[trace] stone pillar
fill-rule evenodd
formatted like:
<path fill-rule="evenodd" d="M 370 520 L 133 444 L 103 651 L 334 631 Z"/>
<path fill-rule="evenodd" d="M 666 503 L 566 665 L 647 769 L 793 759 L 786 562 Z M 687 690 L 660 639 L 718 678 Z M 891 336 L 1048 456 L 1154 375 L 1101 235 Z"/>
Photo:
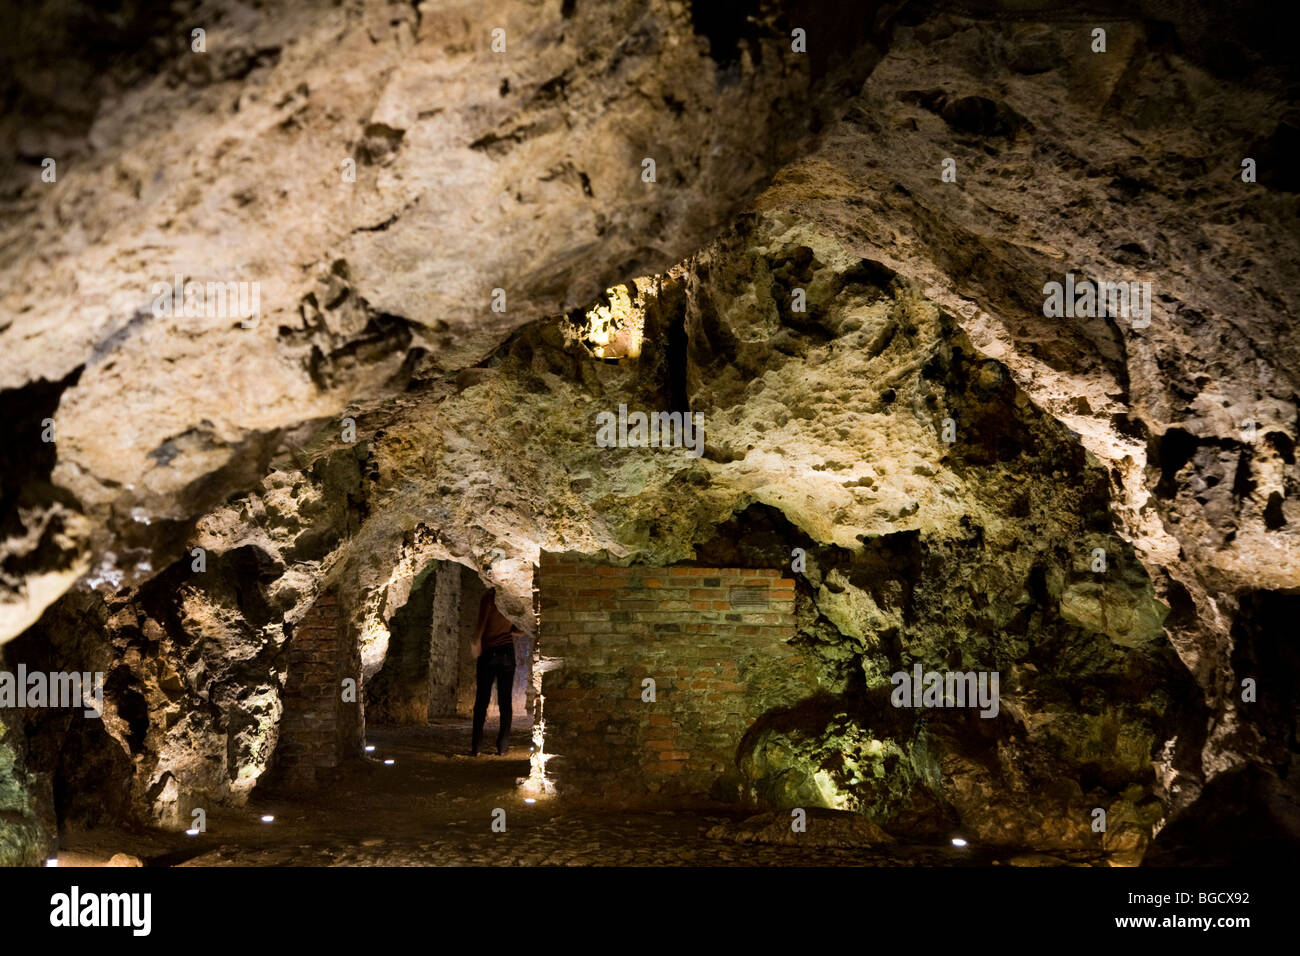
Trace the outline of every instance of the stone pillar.
<path fill-rule="evenodd" d="M 476 623 L 480 600 L 485 589 L 477 574 L 461 565 L 461 596 L 459 616 L 458 665 L 459 681 L 458 685 L 456 715 L 466 718 L 471 718 L 476 688 L 475 659 L 470 652 L 470 643 Z"/>
<path fill-rule="evenodd" d="M 462 566 L 454 562 L 438 562 L 430 625 L 427 674 L 427 717 L 453 716 L 457 715 L 461 680 L 461 620 Z"/>

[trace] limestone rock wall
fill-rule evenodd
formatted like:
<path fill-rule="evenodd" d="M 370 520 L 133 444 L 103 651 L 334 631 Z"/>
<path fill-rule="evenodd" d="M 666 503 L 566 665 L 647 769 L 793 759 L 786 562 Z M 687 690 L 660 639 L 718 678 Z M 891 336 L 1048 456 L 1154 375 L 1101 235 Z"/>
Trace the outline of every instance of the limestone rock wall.
<path fill-rule="evenodd" d="M 0 635 L 10 658 L 102 666 L 109 709 L 93 734 L 79 734 L 48 715 L 23 715 L 31 747 L 8 746 L 4 812 L 22 816 L 19 856 L 42 853 L 42 805 L 79 817 L 94 811 L 70 797 L 91 778 L 57 756 L 72 738 L 109 791 L 105 811 L 175 826 L 200 801 L 243 801 L 274 757 L 293 624 L 331 588 L 365 680 L 386 661 L 389 623 L 431 561 L 463 565 L 464 603 L 495 583 L 505 612 L 531 633 L 533 569 L 542 550 L 598 553 L 645 563 L 777 568 L 803 546 L 795 644 L 820 675 L 804 701 L 758 720 L 735 754 L 751 796 L 774 803 L 820 798 L 916 833 L 962 823 L 984 838 L 1083 841 L 1087 809 L 1108 806 L 1125 849 L 1139 853 L 1161 816 L 1173 844 L 1206 787 L 1240 809 L 1283 806 L 1295 762 L 1293 664 L 1283 651 L 1297 577 L 1296 207 L 1294 78 L 1277 40 L 1229 7 L 1157 0 L 1062 18 L 1048 5 L 975 0 L 890 7 L 781 4 L 369 3 L 140 6 L 114 21 L 73 4 L 104 39 L 97 53 L 77 29 L 55 40 L 44 12 L 2 33 L 5 64 L 61 49 L 85 54 L 66 86 L 18 69 L 0 236 L 0 392 L 8 409 L 0 439 Z M 996 722 L 899 713 L 880 704 L 889 672 L 912 665 L 1000 668 L 1006 703 Z M 706 445 L 698 459 L 595 445 L 596 415 L 619 407 L 702 413 Z M 1045 316 L 1042 286 L 1067 274 L 1151 283 L 1151 323 Z M 225 316 L 154 316 L 150 285 L 184 278 L 260 282 L 263 311 L 251 329 Z M 601 361 L 581 345 L 583 314 L 615 282 L 632 292 L 645 340 L 637 360 Z M 208 54 L 190 52 L 188 17 L 208 17 Z M 789 57 L 789 27 L 809 23 L 810 55 Z M 1259 707 L 1241 700 L 1242 681 L 1273 676 Z M 1105 53 L 1089 50 L 1093 17 L 1108 30 Z M 43 155 L 59 156 L 58 182 L 39 181 Z"/>
<path fill-rule="evenodd" d="M 0 237 L 0 392 L 25 408 L 13 449 L 54 458 L 19 503 L 6 491 L 0 634 L 11 639 L 93 562 L 132 584 L 174 561 L 193 522 L 233 492 L 252 489 L 275 456 L 357 401 L 398 393 L 419 361 L 442 370 L 473 366 L 505 335 L 527 321 L 582 305 L 621 276 L 665 269 L 707 241 L 784 163 L 814 145 L 879 54 L 873 3 L 841 22 L 813 57 L 790 53 L 788 9 L 773 0 L 703 12 L 677 0 L 630 4 L 510 2 L 396 3 L 385 0 L 258 4 L 226 1 L 167 10 L 151 2 L 116 20 L 82 3 L 18 22 L 0 55 L 27 74 L 5 123 L 23 127 L 6 154 Z M 175 285 L 256 282 L 260 305 L 256 322 L 205 308 L 160 315 L 155 284 Z M 74 63 L 67 90 L 31 61 L 42 56 Z M 55 422 L 54 450 L 42 442 L 41 403 Z M 45 157 L 56 159 L 56 180 L 41 180 Z M 642 181 L 645 158 L 657 164 L 654 184 Z M 205 51 L 196 53 L 191 31 L 205 29 Z M 504 292 L 505 311 L 493 311 L 496 288 Z"/>
<path fill-rule="evenodd" d="M 1297 184 L 1277 145 L 1295 140 L 1293 109 L 1274 110 L 1282 74 L 1259 54 L 1235 50 L 1232 30 L 1197 40 L 1203 52 L 1218 46 L 1218 55 L 1193 61 L 1166 28 L 1137 18 L 1107 22 L 1107 52 L 1090 53 L 1091 22 L 1034 22 L 941 16 L 898 30 L 893 47 L 822 150 L 785 170 L 757 206 L 810 220 L 857 252 L 908 274 L 957 320 L 981 354 L 998 360 L 1035 403 L 1069 428 L 1109 471 L 1118 532 L 1134 546 L 1161 600 L 1174 611 L 1164 625 L 1182 660 L 1200 683 L 1213 712 L 1198 755 L 1163 766 L 1162 775 L 1176 804 L 1194 797 L 1202 780 L 1266 750 L 1263 732 L 1241 698 L 1244 673 L 1234 665 L 1232 628 L 1240 602 L 1295 589 L 1300 579 L 1295 533 L 1297 396 L 1294 268 L 1300 251 L 1293 228 Z M 1149 326 L 1116 316 L 1074 319 L 1045 317 L 1042 286 L 1070 274 L 1097 279 L 1150 282 L 1152 298 Z M 1258 182 L 1243 182 L 1244 159 L 1258 164 Z M 955 160 L 956 183 L 941 180 L 943 159 Z"/>
<path fill-rule="evenodd" d="M 423 381 L 404 405 L 361 418 L 353 447 L 325 434 L 306 469 L 273 473 L 261 490 L 203 521 L 209 543 L 252 541 L 227 553 L 248 561 L 280 542 L 255 595 L 245 589 L 238 600 L 268 617 L 260 636 L 226 629 L 224 656 L 249 661 L 231 688 L 262 685 L 282 707 L 283 629 L 317 587 L 340 581 L 345 618 L 375 674 L 385 665 L 387 621 L 409 601 L 417 574 L 438 559 L 477 564 L 521 625 L 531 630 L 532 568 L 541 550 L 606 551 L 654 564 L 694 559 L 719 567 L 787 566 L 794 547 L 805 548 L 809 567 L 799 578 L 797 633 L 790 645 L 810 678 L 735 741 L 735 771 L 747 800 L 854 808 L 893 829 L 927 836 L 959 823 L 985 841 L 1090 846 L 1090 812 L 1104 807 L 1139 854 L 1168 803 L 1151 761 L 1195 751 L 1206 720 L 1192 680 L 1164 634 L 1169 615 L 1134 549 L 1116 529 L 1110 475 L 1070 430 L 1038 409 L 999 362 L 980 356 L 958 325 L 905 279 L 808 225 L 762 213 L 748 218 L 690 263 L 663 277 L 645 303 L 645 347 L 636 362 L 599 363 L 568 332 L 568 318 L 536 323 L 511 338 L 472 379 Z M 888 705 L 889 674 L 919 662 L 926 668 L 997 670 L 1003 676 L 1001 713 L 993 722 L 951 713 L 900 712 Z M 668 408 L 677 381 L 705 422 L 704 454 L 596 446 L 597 414 L 617 407 Z M 191 740 L 151 737 L 141 767 L 185 766 L 196 751 L 228 750 L 238 722 Z M 254 579 L 255 561 L 235 576 L 184 585 L 191 607 L 207 606 L 236 581 Z M 187 803 L 155 768 L 139 805 Z M 237 799 L 240 788 L 190 773 L 186 785 Z M 251 783 L 266 759 L 248 754 L 226 772 Z M 299 560 L 299 542 L 336 542 L 323 562 Z M 806 312 L 790 309 L 794 287 L 805 289 Z M 339 496 L 353 503 L 347 510 L 318 508 Z M 274 729 L 264 727 L 259 754 L 274 743 Z"/>

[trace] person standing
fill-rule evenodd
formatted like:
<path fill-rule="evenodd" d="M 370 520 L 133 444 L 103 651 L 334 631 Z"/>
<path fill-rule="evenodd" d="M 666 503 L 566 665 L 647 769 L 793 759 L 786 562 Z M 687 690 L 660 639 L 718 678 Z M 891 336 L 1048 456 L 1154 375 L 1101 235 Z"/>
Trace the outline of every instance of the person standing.
<path fill-rule="evenodd" d="M 516 666 L 515 639 L 524 633 L 499 611 L 496 605 L 496 588 L 489 588 L 482 597 L 472 647 L 477 660 L 476 667 L 477 686 L 473 715 L 471 755 L 478 757 L 493 685 L 496 685 L 499 716 L 499 729 L 497 739 L 497 753 L 502 756 L 507 752 L 512 716 L 512 689 Z"/>

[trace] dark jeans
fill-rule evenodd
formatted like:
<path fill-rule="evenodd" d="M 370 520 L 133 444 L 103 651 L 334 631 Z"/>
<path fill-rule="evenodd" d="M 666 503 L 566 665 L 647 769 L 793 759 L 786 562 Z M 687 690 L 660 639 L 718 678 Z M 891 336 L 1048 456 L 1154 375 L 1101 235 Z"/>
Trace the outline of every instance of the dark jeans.
<path fill-rule="evenodd" d="M 505 752 L 510 732 L 512 715 L 512 689 L 516 664 L 513 642 L 507 646 L 483 649 L 476 666 L 477 688 L 473 714 L 472 752 L 479 753 L 487 711 L 494 682 L 497 689 L 497 699 L 500 718 L 497 745 L 498 752 Z"/>

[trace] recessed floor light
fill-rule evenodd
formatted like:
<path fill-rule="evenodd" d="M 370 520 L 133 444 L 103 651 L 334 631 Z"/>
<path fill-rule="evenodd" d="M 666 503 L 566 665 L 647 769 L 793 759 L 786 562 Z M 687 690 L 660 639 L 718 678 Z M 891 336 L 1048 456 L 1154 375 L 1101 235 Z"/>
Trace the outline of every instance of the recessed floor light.
<path fill-rule="evenodd" d="M 265 815 L 261 816 L 261 822 L 268 823 L 274 822 L 275 818 L 273 815 Z"/>
<path fill-rule="evenodd" d="M 951 840 L 953 846 L 958 847 L 963 847 L 967 846 L 967 840 L 958 837 Z"/>
<path fill-rule="evenodd" d="M 390 758 L 383 761 L 385 765 L 394 765 L 396 760 Z"/>

